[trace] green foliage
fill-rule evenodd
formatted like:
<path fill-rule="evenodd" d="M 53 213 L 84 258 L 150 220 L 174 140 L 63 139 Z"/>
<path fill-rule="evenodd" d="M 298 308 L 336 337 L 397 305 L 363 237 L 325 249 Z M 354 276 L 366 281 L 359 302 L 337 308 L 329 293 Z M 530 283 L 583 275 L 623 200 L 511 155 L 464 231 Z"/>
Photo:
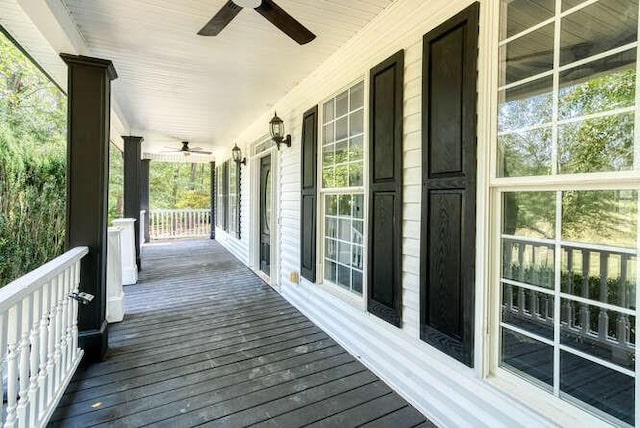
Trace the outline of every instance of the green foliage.
<path fill-rule="evenodd" d="M 151 161 L 150 166 L 150 209 L 210 208 L 210 166 L 206 164 L 186 163 L 172 163 Z"/>
<path fill-rule="evenodd" d="M 108 223 L 110 224 L 115 219 L 122 218 L 123 214 L 124 177 L 124 164 L 123 155 L 119 148 L 112 143 L 109 143 L 109 177 L 108 200 Z"/>
<path fill-rule="evenodd" d="M 0 286 L 34 269 L 62 253 L 64 249 L 66 208 L 66 98 L 4 35 L 0 35 Z"/>

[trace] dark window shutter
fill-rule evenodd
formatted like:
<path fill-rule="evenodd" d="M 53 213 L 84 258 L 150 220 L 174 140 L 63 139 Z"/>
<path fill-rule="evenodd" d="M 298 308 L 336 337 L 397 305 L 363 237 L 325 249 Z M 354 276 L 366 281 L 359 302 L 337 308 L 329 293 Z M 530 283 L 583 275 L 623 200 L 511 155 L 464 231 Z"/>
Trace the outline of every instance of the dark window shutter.
<path fill-rule="evenodd" d="M 224 230 L 228 232 L 229 230 L 229 192 L 230 170 L 230 162 L 229 160 L 224 163 L 224 190 L 223 194 L 224 200 Z"/>
<path fill-rule="evenodd" d="M 218 184 L 216 180 L 218 170 L 217 170 L 215 162 L 211 162 L 211 239 L 216 239 L 216 226 L 218 223 L 218 213 L 216 209 L 218 202 Z"/>
<path fill-rule="evenodd" d="M 303 116 L 302 139 L 301 210 L 301 276 L 312 282 L 316 282 L 316 224 L 317 202 L 317 159 L 318 129 L 318 107 L 316 106 L 305 112 Z"/>
<path fill-rule="evenodd" d="M 236 211 L 235 209 L 236 215 L 236 238 L 241 240 L 241 179 L 241 164 L 236 162 L 232 162 L 235 164 L 236 172 Z"/>
<path fill-rule="evenodd" d="M 421 251 L 421 339 L 469 366 L 473 365 L 475 227 L 476 215 L 476 94 L 479 4 L 476 3 L 423 37 L 423 105 Z"/>
<path fill-rule="evenodd" d="M 368 309 L 371 313 L 400 328 L 402 320 L 402 229 L 403 117 L 404 65 L 404 51 L 400 51 L 395 54 L 371 70 L 370 83 L 369 172 L 370 182 L 369 186 L 368 243 Z"/>

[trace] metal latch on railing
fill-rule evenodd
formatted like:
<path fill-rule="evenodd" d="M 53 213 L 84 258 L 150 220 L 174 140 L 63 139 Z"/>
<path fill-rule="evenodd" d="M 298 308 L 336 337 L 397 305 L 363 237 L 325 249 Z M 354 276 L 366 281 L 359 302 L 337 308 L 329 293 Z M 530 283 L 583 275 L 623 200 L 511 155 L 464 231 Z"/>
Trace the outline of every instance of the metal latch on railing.
<path fill-rule="evenodd" d="M 69 297 L 74 299 L 75 300 L 84 305 L 86 305 L 92 301 L 95 297 L 94 295 L 88 293 L 82 292 L 74 292 L 69 295 Z"/>

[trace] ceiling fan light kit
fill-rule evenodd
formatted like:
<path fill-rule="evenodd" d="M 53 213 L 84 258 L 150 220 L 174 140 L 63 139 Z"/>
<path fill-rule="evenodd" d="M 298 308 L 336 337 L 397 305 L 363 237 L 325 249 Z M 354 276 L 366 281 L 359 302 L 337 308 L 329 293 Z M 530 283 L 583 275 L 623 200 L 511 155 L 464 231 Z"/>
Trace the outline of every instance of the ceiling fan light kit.
<path fill-rule="evenodd" d="M 217 36 L 240 12 L 244 8 L 249 8 L 253 9 L 299 44 L 303 45 L 314 40 L 316 36 L 309 30 L 280 7 L 272 0 L 229 0 L 218 12 L 197 34 L 203 36 Z"/>

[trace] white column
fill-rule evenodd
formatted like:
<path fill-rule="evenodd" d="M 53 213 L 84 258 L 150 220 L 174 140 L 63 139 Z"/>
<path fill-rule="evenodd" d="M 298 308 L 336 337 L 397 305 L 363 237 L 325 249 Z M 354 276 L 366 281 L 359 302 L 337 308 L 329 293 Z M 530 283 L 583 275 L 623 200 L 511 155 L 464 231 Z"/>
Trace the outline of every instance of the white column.
<path fill-rule="evenodd" d="M 107 291 L 106 320 L 110 323 L 122 321 L 124 316 L 124 302 L 123 279 L 122 250 L 121 235 L 124 230 L 120 227 L 108 227 L 107 268 Z"/>
<path fill-rule="evenodd" d="M 138 272 L 136 262 L 135 239 L 135 234 L 134 229 L 136 220 L 132 218 L 127 218 L 125 219 L 117 219 L 112 222 L 115 227 L 119 227 L 123 229 L 121 233 L 121 250 L 122 272 L 122 279 L 123 285 L 131 285 L 136 283 L 138 278 Z"/>

